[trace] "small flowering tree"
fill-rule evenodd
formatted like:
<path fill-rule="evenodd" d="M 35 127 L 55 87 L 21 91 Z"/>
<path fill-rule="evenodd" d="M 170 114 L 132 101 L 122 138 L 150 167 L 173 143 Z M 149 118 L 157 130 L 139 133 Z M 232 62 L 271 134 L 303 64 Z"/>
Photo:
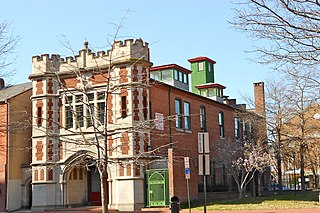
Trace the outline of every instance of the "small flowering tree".
<path fill-rule="evenodd" d="M 258 145 L 254 145 L 253 143 L 243 143 L 231 141 L 219 141 L 216 146 L 217 155 L 215 160 L 225 166 L 228 172 L 234 179 L 239 193 L 239 198 L 242 198 L 245 191 L 246 187 L 253 178 L 257 171 L 262 172 L 268 165 L 270 159 L 264 148 Z"/>

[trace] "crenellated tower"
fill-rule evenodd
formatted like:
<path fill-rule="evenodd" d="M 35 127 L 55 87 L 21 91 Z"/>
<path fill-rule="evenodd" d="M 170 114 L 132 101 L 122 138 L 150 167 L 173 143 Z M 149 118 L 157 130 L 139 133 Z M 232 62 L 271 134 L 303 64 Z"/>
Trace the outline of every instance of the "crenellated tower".
<path fill-rule="evenodd" d="M 139 39 L 130 39 L 123 41 L 115 41 L 110 50 L 95 53 L 90 50 L 88 42 L 84 42 L 84 46 L 77 55 L 63 58 L 58 55 L 50 55 L 46 54 L 32 57 L 32 74 L 28 77 L 32 80 L 33 88 L 32 100 L 33 112 L 32 166 L 33 174 L 33 210 L 40 210 L 55 206 L 78 205 L 99 202 L 99 195 L 95 192 L 97 185 L 94 169 L 87 167 L 84 162 L 97 158 L 98 154 L 106 154 L 108 159 L 118 163 L 108 165 L 108 189 L 119 189 L 116 191 L 109 190 L 109 207 L 121 210 L 134 210 L 144 205 L 143 176 L 143 163 L 146 159 L 140 158 L 137 162 L 136 158 L 146 151 L 150 143 L 149 139 L 150 135 L 147 123 L 149 116 L 149 68 L 151 67 L 148 44 Z M 101 149 L 109 151 L 102 153 L 98 153 L 93 143 L 97 141 L 107 140 L 106 146 L 101 145 Z M 133 192 L 125 198 L 120 198 L 120 190 Z M 107 124 L 107 139 L 104 139 L 105 124 Z"/>

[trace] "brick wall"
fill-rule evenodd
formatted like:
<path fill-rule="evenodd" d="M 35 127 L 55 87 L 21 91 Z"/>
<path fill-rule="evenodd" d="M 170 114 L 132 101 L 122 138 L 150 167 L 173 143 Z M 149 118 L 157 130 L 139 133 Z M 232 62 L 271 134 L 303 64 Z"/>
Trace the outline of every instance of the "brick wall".
<path fill-rule="evenodd" d="M 160 113 L 164 115 L 164 130 L 158 130 L 153 127 L 151 131 L 151 146 L 154 148 L 167 144 L 168 145 L 161 149 L 156 154 L 167 156 L 167 152 L 168 148 L 173 147 L 172 158 L 173 165 L 169 165 L 169 169 L 174 170 L 169 172 L 169 177 L 173 177 L 173 180 L 170 180 L 169 191 L 171 196 L 175 195 L 179 197 L 181 201 L 187 201 L 187 193 L 183 157 L 189 156 L 190 160 L 191 179 L 189 180 L 191 200 L 198 198 L 198 182 L 202 182 L 203 177 L 198 175 L 198 132 L 201 132 L 200 125 L 200 106 L 205 106 L 206 110 L 206 124 L 209 135 L 211 155 L 213 150 L 212 146 L 214 142 L 220 140 L 218 117 L 219 112 L 224 112 L 225 139 L 234 138 L 234 113 L 233 108 L 206 98 L 171 87 L 170 86 L 158 83 L 153 83 L 150 91 L 151 115 L 153 120 L 155 112 Z M 182 115 L 183 113 L 183 102 L 186 101 L 190 103 L 191 126 L 191 130 L 177 129 L 175 126 L 175 99 L 178 98 L 182 100 Z M 170 141 L 170 131 L 169 106 L 171 109 L 171 114 L 173 119 L 171 119 L 171 144 Z M 184 125 L 184 118 L 183 120 L 183 127 Z"/>

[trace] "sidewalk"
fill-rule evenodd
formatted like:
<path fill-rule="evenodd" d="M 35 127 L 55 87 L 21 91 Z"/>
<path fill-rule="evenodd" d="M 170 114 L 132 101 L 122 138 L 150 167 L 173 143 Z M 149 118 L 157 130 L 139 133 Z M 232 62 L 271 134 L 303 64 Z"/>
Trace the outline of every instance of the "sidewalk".
<path fill-rule="evenodd" d="M 211 211 L 207 210 L 207 213 L 320 213 L 320 208 L 308 208 L 304 209 L 295 209 L 267 210 L 244 210 L 224 211 Z M 82 207 L 78 208 L 70 208 L 62 209 L 50 210 L 42 211 L 45 213 L 60 213 L 64 212 L 77 213 L 100 213 L 101 211 L 101 207 Z M 143 211 L 135 211 L 135 213 L 169 213 L 172 212 L 168 209 L 166 209 L 155 211 L 144 209 Z M 18 213 L 29 213 L 32 211 L 30 210 L 19 210 L 14 212 Z M 109 213 L 134 213 L 132 212 L 122 212 L 114 210 L 109 210 Z M 191 213 L 203 213 L 203 210 L 192 210 Z M 189 209 L 184 209 L 179 212 L 182 213 L 189 213 Z"/>

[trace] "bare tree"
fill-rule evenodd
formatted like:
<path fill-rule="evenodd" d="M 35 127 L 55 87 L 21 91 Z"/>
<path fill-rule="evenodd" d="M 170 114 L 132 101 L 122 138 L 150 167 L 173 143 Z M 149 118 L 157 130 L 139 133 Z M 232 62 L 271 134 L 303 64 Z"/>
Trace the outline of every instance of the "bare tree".
<path fill-rule="evenodd" d="M 12 32 L 11 28 L 11 24 L 7 21 L 6 20 L 0 23 L 0 77 L 5 77 L 13 73 L 7 70 L 6 69 L 15 61 L 11 59 L 10 58 L 10 57 L 14 50 L 19 40 L 19 36 L 15 36 Z"/>
<path fill-rule="evenodd" d="M 283 156 L 282 149 L 286 147 L 285 144 L 285 139 L 283 131 L 284 125 L 287 120 L 291 115 L 289 112 L 288 98 L 286 90 L 286 82 L 283 78 L 282 80 L 275 80 L 267 82 L 266 103 L 266 113 L 267 127 L 269 135 L 269 141 L 268 143 L 276 160 L 276 165 L 275 169 L 277 172 L 277 179 L 279 186 L 279 191 L 282 192 L 282 160 Z"/>
<path fill-rule="evenodd" d="M 277 0 L 273 1 L 263 0 L 239 0 L 235 12 L 235 17 L 231 24 L 238 29 L 254 39 L 262 39 L 264 42 L 259 46 L 255 48 L 254 52 L 259 54 L 256 60 L 262 63 L 282 65 L 287 63 L 294 64 L 318 64 L 319 60 L 320 40 L 319 34 L 320 22 L 320 3 L 316 0 Z"/>

